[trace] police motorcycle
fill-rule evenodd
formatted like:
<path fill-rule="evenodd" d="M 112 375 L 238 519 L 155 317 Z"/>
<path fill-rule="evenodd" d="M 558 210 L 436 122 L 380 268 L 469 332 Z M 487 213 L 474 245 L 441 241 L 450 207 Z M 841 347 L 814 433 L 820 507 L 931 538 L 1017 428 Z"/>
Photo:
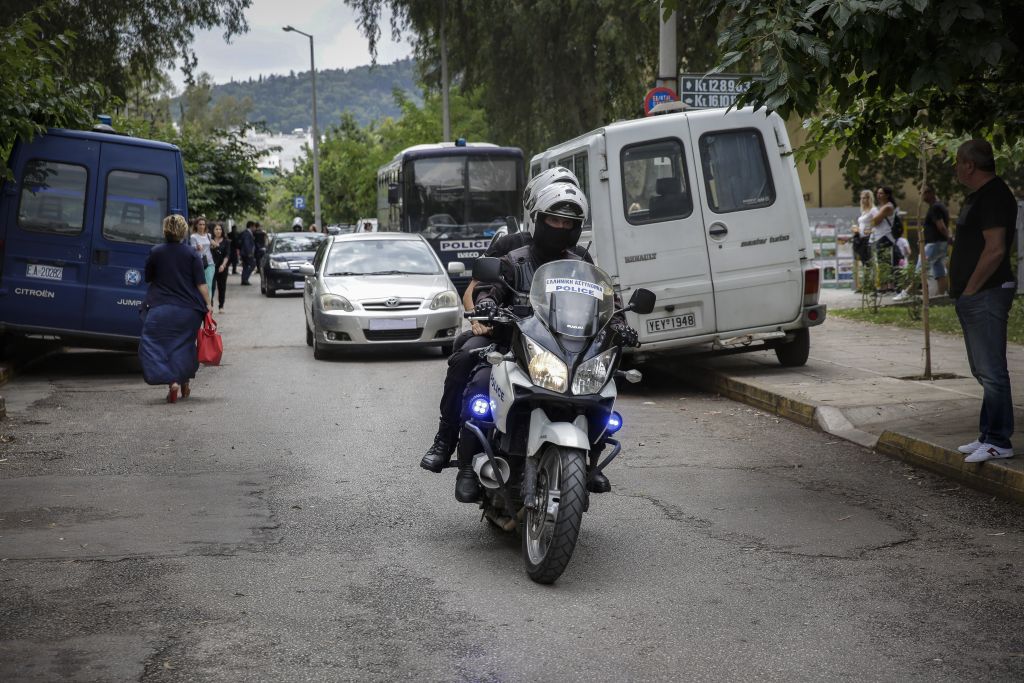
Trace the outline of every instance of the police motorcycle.
<path fill-rule="evenodd" d="M 528 295 L 517 292 L 517 305 L 498 308 L 485 317 L 467 313 L 465 317 L 494 326 L 511 341 L 505 354 L 492 345 L 479 352 L 492 367 L 487 395 L 467 393 L 469 419 L 463 425 L 477 438 L 479 450 L 473 457 L 473 468 L 482 486 L 482 514 L 493 524 L 510 532 L 522 525 L 522 551 L 529 577 L 540 584 L 552 584 L 566 569 L 575 547 L 583 513 L 589 508 L 588 476 L 603 469 L 620 453 L 621 445 L 612 437 L 622 426 L 622 416 L 614 410 L 617 377 L 635 383 L 642 379 L 638 370 L 618 371 L 622 350 L 618 334 L 608 327 L 615 314 L 631 310 L 645 315 L 653 310 L 655 294 L 638 288 L 625 308 L 617 312 L 611 278 L 596 266 L 580 260 L 559 260 L 540 265 L 534 274 Z M 500 277 L 500 260 L 482 257 L 475 262 L 472 276 L 480 282 L 497 282 Z M 612 448 L 603 460 L 597 461 L 606 447 Z"/>

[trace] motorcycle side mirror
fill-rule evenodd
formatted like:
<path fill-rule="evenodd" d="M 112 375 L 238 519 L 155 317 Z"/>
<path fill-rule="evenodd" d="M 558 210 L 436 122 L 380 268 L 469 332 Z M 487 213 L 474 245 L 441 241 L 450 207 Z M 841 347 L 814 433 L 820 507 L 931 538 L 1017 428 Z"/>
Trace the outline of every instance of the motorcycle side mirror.
<path fill-rule="evenodd" d="M 483 283 L 495 283 L 500 281 L 500 259 L 492 257 L 480 257 L 474 261 L 472 273 L 473 279 Z"/>
<path fill-rule="evenodd" d="M 519 222 L 516 217 L 512 216 L 506 216 L 505 221 L 508 230 L 508 234 L 512 234 L 516 233 L 520 231 L 520 226 Z"/>
<path fill-rule="evenodd" d="M 633 292 L 626 309 L 641 314 L 648 314 L 652 312 L 656 301 L 656 297 L 654 293 L 647 289 L 639 288 Z"/>

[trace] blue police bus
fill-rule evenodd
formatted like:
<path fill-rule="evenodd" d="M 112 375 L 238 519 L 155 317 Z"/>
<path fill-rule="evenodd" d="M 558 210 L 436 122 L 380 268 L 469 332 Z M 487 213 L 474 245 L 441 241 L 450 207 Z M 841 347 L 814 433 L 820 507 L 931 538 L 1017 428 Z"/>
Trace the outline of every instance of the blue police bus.
<path fill-rule="evenodd" d="M 438 253 L 457 289 L 462 293 L 468 284 L 473 261 L 483 254 L 491 239 L 506 223 L 506 217 L 521 214 L 521 196 L 525 181 L 523 153 L 519 148 L 498 146 L 488 143 L 467 143 L 461 139 L 457 142 L 417 145 L 403 150 L 377 172 L 377 211 L 380 230 L 414 232 L 422 234 Z M 448 265 L 460 262 L 464 268 Z"/>

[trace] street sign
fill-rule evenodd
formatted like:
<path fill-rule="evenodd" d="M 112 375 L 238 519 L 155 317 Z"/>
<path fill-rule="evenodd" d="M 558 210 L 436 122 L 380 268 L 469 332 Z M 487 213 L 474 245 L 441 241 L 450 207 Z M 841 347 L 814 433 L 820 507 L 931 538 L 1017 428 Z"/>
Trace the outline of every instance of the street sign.
<path fill-rule="evenodd" d="M 294 197 L 293 205 L 296 210 L 305 210 L 306 206 L 305 198 L 301 196 Z"/>
<path fill-rule="evenodd" d="M 644 109 L 645 115 L 650 116 L 654 106 L 664 102 L 673 102 L 678 100 L 678 96 L 673 89 L 666 87 L 655 87 L 648 91 L 644 98 Z"/>
<path fill-rule="evenodd" d="M 712 75 L 698 74 L 680 74 L 680 100 L 692 109 L 728 107 L 733 105 L 738 95 L 744 92 L 748 86 L 740 81 L 747 76 L 732 74 L 716 74 Z"/>

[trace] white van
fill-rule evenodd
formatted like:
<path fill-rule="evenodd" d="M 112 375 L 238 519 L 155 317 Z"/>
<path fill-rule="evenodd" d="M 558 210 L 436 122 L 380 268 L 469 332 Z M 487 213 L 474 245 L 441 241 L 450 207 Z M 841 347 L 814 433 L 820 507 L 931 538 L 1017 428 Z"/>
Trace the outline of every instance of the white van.
<path fill-rule="evenodd" d="M 614 123 L 539 153 L 531 161 L 530 177 L 554 165 L 566 166 L 577 174 L 591 204 L 591 218 L 579 243 L 592 241 L 591 252 L 596 262 L 613 277 L 626 300 L 634 288 L 647 288 L 657 295 L 656 309 L 649 315 L 627 314 L 643 345 L 637 355 L 702 351 L 728 352 L 774 348 L 782 365 L 797 366 L 806 363 L 809 349 L 809 327 L 823 323 L 826 307 L 818 302 L 820 271 L 811 265 L 810 231 L 790 144 L 782 118 L 747 108 L 728 112 L 724 109 L 688 111 Z"/>

